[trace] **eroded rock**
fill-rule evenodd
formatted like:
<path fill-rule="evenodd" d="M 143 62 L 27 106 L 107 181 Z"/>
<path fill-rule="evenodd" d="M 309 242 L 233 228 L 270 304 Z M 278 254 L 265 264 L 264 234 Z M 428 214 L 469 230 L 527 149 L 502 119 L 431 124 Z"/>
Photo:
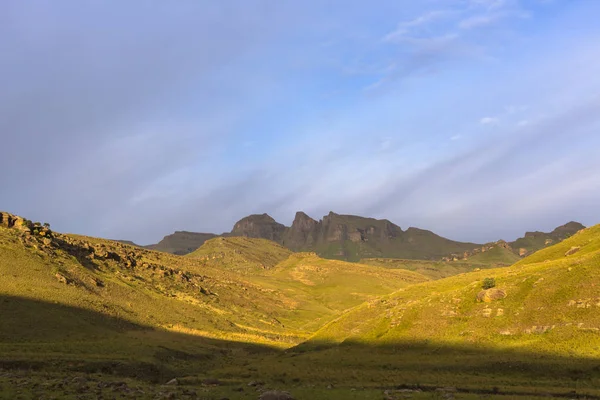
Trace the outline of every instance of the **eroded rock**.
<path fill-rule="evenodd" d="M 506 292 L 500 289 L 495 288 L 491 288 L 489 289 L 483 290 L 478 293 L 477 297 L 477 301 L 482 302 L 484 302 L 488 303 L 496 300 L 500 300 L 506 298 L 507 296 Z"/>

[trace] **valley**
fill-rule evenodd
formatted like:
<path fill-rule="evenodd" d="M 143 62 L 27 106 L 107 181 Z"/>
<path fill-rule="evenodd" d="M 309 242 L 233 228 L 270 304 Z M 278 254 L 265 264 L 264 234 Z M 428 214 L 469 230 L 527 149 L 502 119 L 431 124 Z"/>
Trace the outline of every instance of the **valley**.
<path fill-rule="evenodd" d="M 216 236 L 204 241 L 201 247 L 182 256 L 110 240 L 53 232 L 50 228 L 7 213 L 0 214 L 0 398 L 88 398 L 309 399 L 492 398 L 533 398 L 550 396 L 562 398 L 600 398 L 600 333 L 599 304 L 600 226 L 581 230 L 522 259 L 501 246 L 494 245 L 462 260 L 428 260 L 367 257 L 354 262 L 323 258 L 311 251 L 295 252 L 272 240 L 239 235 Z M 482 289 L 487 280 L 493 281 L 493 288 Z"/>

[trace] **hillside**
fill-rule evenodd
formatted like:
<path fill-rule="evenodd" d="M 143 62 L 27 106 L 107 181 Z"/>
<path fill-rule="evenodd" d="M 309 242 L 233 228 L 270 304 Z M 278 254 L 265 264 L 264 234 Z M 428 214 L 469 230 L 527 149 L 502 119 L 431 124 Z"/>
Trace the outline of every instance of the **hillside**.
<path fill-rule="evenodd" d="M 566 224 L 555 228 L 552 232 L 546 233 L 538 231 L 532 232 L 526 232 L 525 236 L 508 244 L 521 256 L 529 255 L 536 251 L 557 243 L 565 239 L 570 237 L 586 227 L 577 222 L 570 222 Z"/>
<path fill-rule="evenodd" d="M 395 271 L 382 268 L 334 260 L 323 259 L 312 253 L 294 253 L 270 240 L 241 237 L 222 237 L 209 240 L 200 248 L 185 257 L 201 259 L 204 264 L 239 273 L 250 282 L 267 290 L 277 291 L 293 301 L 294 316 L 281 319 L 287 325 L 291 325 L 303 330 L 311 331 L 339 313 L 360 303 L 366 298 L 392 292 L 395 288 L 429 280 L 425 276 L 408 271 L 400 270 Z"/>
<path fill-rule="evenodd" d="M 575 333 L 600 331 L 600 317 L 597 310 L 600 305 L 600 298 L 596 288 L 600 283 L 600 276 L 597 272 L 597 264 L 600 257 L 600 225 L 584 231 L 552 247 L 542 250 L 510 267 L 469 273 L 407 288 L 387 297 L 375 306 L 363 305 L 324 328 L 316 335 L 315 339 L 331 338 L 338 341 L 350 339 L 383 341 L 404 338 L 436 339 L 443 341 L 459 340 L 470 342 L 495 344 L 500 341 L 511 346 L 526 345 L 530 348 L 576 355 L 600 355 L 599 349 L 591 349 L 579 339 L 571 343 Z M 498 288 L 507 293 L 507 298 L 491 303 L 477 303 L 476 298 L 481 289 L 481 282 L 486 277 L 495 277 Z M 599 336 L 591 334 L 590 339 L 599 340 Z M 350 327 L 354 321 L 361 321 L 356 326 Z M 555 347 L 558 338 L 563 345 Z M 341 332 L 355 332 L 351 336 Z M 545 335 L 536 335 L 543 331 Z"/>
<path fill-rule="evenodd" d="M 493 264 L 468 260 L 466 261 L 441 261 L 419 260 L 384 258 L 367 258 L 360 260 L 360 263 L 375 266 L 391 269 L 397 269 L 413 271 L 425 276 L 432 280 L 440 279 L 480 269 L 492 268 Z"/>
<path fill-rule="evenodd" d="M 199 248 L 185 257 L 200 259 L 206 264 L 237 271 L 243 273 L 256 273 L 257 270 L 273 268 L 280 262 L 288 258 L 293 252 L 271 240 L 243 237 L 219 237 L 207 241 Z"/>
<path fill-rule="evenodd" d="M 539 232 L 527 232 L 524 237 L 518 239 L 512 242 L 508 242 L 501 240 L 485 244 L 464 252 L 451 254 L 442 258 L 443 261 L 451 262 L 460 261 L 466 261 L 474 263 L 483 263 L 493 266 L 497 266 L 510 265 L 518 261 L 523 257 L 530 255 L 534 252 L 560 242 L 585 228 L 582 224 L 575 222 L 570 222 L 566 224 L 558 227 L 549 233 Z"/>
<path fill-rule="evenodd" d="M 177 231 L 172 234 L 166 236 L 158 243 L 145 246 L 144 247 L 149 249 L 180 255 L 185 255 L 199 248 L 204 242 L 217 236 L 216 234 L 208 233 L 201 233 L 182 231 Z"/>
<path fill-rule="evenodd" d="M 257 363 L 257 375 L 295 376 L 300 380 L 325 385 L 329 383 L 344 385 L 350 375 L 353 385 L 395 387 L 385 391 L 383 398 L 396 399 L 420 395 L 465 398 L 532 398 L 552 396 L 570 398 L 597 398 L 600 394 L 600 371 L 597 366 L 600 358 L 600 303 L 598 266 L 600 262 L 600 225 L 581 232 L 563 242 L 540 251 L 510 267 L 466 273 L 444 279 L 413 285 L 354 308 L 321 329 L 307 342 L 295 348 L 290 354 L 268 357 Z M 484 278 L 495 278 L 497 287 L 485 291 L 481 288 Z"/>
<path fill-rule="evenodd" d="M 114 241 L 75 235 L 65 235 L 6 213 L 0 213 L 0 304 L 2 314 L 0 333 L 0 353 L 3 359 L 0 368 L 9 360 L 16 365 L 45 364 L 54 359 L 68 359 L 83 368 L 92 368 L 97 363 L 123 363 L 123 374 L 142 375 L 158 379 L 172 369 L 181 373 L 201 360 L 211 359 L 214 352 L 245 354 L 257 347 L 284 348 L 299 343 L 342 312 L 369 299 L 427 279 L 417 274 L 322 259 L 314 255 L 295 254 L 271 241 L 245 238 L 215 238 L 191 256 L 183 257 L 139 248 Z M 163 357 L 181 353 L 187 362 L 175 357 L 173 362 L 164 362 Z M 250 262 L 260 273 L 249 275 L 247 267 Z"/>

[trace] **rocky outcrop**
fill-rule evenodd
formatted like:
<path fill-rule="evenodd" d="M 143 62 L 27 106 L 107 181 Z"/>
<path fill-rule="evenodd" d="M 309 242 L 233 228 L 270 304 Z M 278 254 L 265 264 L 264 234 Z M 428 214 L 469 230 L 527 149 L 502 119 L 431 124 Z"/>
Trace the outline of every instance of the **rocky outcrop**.
<path fill-rule="evenodd" d="M 291 248 L 300 249 L 308 248 L 314 245 L 319 239 L 320 223 L 307 215 L 306 213 L 299 211 L 296 214 L 291 227 L 286 230 L 282 244 Z"/>
<path fill-rule="evenodd" d="M 242 219 L 235 224 L 230 234 L 232 236 L 241 236 L 253 238 L 261 238 L 270 240 L 281 243 L 283 240 L 283 236 L 287 229 L 283 224 L 278 223 L 266 213 L 264 214 L 256 214 L 248 216 Z"/>
<path fill-rule="evenodd" d="M 34 225 L 29 221 L 23 218 L 6 212 L 0 212 L 0 225 L 6 228 L 10 228 L 17 229 L 23 231 L 27 231 Z"/>
<path fill-rule="evenodd" d="M 489 289 L 483 290 L 478 293 L 477 297 L 477 301 L 481 302 L 485 302 L 488 303 L 496 300 L 500 300 L 506 298 L 507 295 L 505 291 L 495 288 L 491 288 Z"/>
<path fill-rule="evenodd" d="M 565 257 L 567 257 L 576 253 L 579 252 L 580 248 L 579 246 L 573 246 L 565 253 Z"/>

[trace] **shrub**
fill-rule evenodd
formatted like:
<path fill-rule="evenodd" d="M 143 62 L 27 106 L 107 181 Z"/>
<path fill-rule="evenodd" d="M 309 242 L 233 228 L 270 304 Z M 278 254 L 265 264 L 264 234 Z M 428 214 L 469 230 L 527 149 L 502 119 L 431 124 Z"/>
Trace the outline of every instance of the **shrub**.
<path fill-rule="evenodd" d="M 484 289 L 488 289 L 493 288 L 497 285 L 496 284 L 495 278 L 485 278 L 483 281 L 482 288 Z"/>

